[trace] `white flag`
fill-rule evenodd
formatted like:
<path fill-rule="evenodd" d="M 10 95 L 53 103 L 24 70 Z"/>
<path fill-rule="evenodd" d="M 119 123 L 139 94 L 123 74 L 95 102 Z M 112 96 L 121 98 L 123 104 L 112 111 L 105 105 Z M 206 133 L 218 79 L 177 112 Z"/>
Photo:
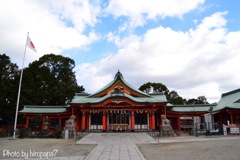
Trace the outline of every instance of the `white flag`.
<path fill-rule="evenodd" d="M 28 35 L 27 42 L 27 46 L 34 51 L 37 52 L 37 51 L 34 45 Z"/>

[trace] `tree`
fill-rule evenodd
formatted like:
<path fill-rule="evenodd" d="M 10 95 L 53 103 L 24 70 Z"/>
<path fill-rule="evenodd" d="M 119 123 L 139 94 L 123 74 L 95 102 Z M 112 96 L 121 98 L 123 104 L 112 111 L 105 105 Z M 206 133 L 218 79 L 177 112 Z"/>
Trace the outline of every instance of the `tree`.
<path fill-rule="evenodd" d="M 144 91 L 142 92 L 149 93 L 152 89 L 154 93 L 158 93 L 161 92 L 166 95 L 167 100 L 171 103 L 174 104 L 184 104 L 185 101 L 184 100 L 181 96 L 179 96 L 177 92 L 173 90 L 174 91 L 169 92 L 168 88 L 163 84 L 161 83 L 155 83 L 150 82 L 146 83 L 141 86 L 140 86 L 139 90 Z"/>
<path fill-rule="evenodd" d="M 188 104 L 210 104 L 207 102 L 207 98 L 204 96 L 199 96 L 197 99 L 193 98 L 188 100 L 187 103 Z"/>
<path fill-rule="evenodd" d="M 187 100 L 184 98 L 178 95 L 178 94 L 175 90 L 169 91 L 167 87 L 164 84 L 160 83 L 155 83 L 149 82 L 140 86 L 139 89 L 140 90 L 146 93 L 150 93 L 152 90 L 155 93 L 161 92 L 166 95 L 167 100 L 172 104 L 204 104 L 208 104 L 207 99 L 205 96 L 200 96 L 196 99 L 194 98 L 190 98 L 192 99 Z"/>
<path fill-rule="evenodd" d="M 15 104 L 17 97 L 17 92 L 16 94 L 17 89 L 15 85 L 16 74 L 17 76 L 19 72 L 18 70 L 18 66 L 15 64 L 11 62 L 10 57 L 5 54 L 0 54 L 0 90 L 1 88 L 0 95 L 0 116 L 4 121 L 5 119 L 5 123 L 10 122 L 13 120 L 13 115 L 15 112 L 16 102 Z"/>
<path fill-rule="evenodd" d="M 66 103 L 66 99 L 72 99 L 75 93 L 84 91 L 83 86 L 78 86 L 77 81 L 75 76 L 75 72 L 72 71 L 75 66 L 75 62 L 71 59 L 60 55 L 48 54 L 50 55 L 45 55 L 38 60 L 33 62 L 34 63 L 29 64 L 28 68 L 24 69 L 24 73 L 22 85 L 22 104 L 49 105 L 62 105 Z"/>
<path fill-rule="evenodd" d="M 140 86 L 139 90 L 144 91 L 142 92 L 148 93 L 152 90 L 150 89 L 153 89 L 153 92 L 157 93 L 161 92 L 165 94 L 168 94 L 169 90 L 168 89 L 164 84 L 160 83 L 155 83 L 149 82 L 147 83 L 146 83 L 141 86 Z"/>
<path fill-rule="evenodd" d="M 173 90 L 174 91 L 169 92 L 168 99 L 171 104 L 184 104 L 186 100 L 184 99 L 180 96 L 179 96 L 177 92 Z"/>
<path fill-rule="evenodd" d="M 199 103 L 198 99 L 192 98 L 186 101 L 188 102 L 185 104 L 190 104 L 191 105 L 195 104 L 199 104 Z"/>
<path fill-rule="evenodd" d="M 75 67 L 75 63 L 72 59 L 58 55 L 50 54 L 42 57 L 37 61 L 35 61 L 28 66 L 28 67 L 24 69 L 22 82 L 20 102 L 19 105 L 19 110 L 21 110 L 25 104 L 36 105 L 61 105 L 65 104 L 66 99 L 71 99 L 74 95 L 75 92 L 80 92 L 84 91 L 83 86 L 78 86 L 73 68 Z M 11 62 L 10 58 L 5 54 L 0 54 L 0 114 L 0 118 L 6 121 L 4 123 L 13 124 L 15 116 L 17 95 L 19 86 L 20 72 L 17 65 Z"/>
<path fill-rule="evenodd" d="M 197 98 L 199 102 L 199 104 L 210 104 L 207 102 L 207 98 L 204 96 L 200 96 Z"/>

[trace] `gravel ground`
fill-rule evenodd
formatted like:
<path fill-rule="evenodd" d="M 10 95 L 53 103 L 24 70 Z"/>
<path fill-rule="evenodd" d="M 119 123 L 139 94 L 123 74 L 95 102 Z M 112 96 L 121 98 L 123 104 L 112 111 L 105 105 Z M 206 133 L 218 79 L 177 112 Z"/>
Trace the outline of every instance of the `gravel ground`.
<path fill-rule="evenodd" d="M 185 159 L 194 160 L 240 160 L 240 139 L 236 139 L 232 140 L 223 140 L 213 141 L 191 142 L 172 143 L 162 144 L 139 144 L 137 145 L 139 149 L 146 159 L 147 160 L 187 160 Z"/>
<path fill-rule="evenodd" d="M 94 144 L 87 144 L 81 145 L 75 144 L 75 140 L 54 139 L 19 139 L 15 140 L 3 139 L 1 137 L 0 142 L 0 159 L 6 159 L 21 158 L 21 159 L 25 158 L 25 154 L 32 155 L 28 157 L 38 157 L 40 156 L 36 154 L 49 154 L 49 157 L 71 156 L 86 156 L 97 146 Z"/>
<path fill-rule="evenodd" d="M 138 148 L 145 158 L 147 160 L 184 160 L 188 159 L 195 160 L 240 160 L 240 138 L 235 139 L 228 139 L 214 140 L 194 142 L 184 142 L 145 144 L 137 144 Z M 23 153 L 32 153 L 47 152 L 50 154 L 56 154 L 51 157 L 58 157 L 62 156 L 66 157 L 71 156 L 87 156 L 96 146 L 96 144 L 75 144 L 75 140 L 53 139 L 24 139 L 10 140 L 6 138 L 0 138 L 0 159 L 6 159 L 25 158 Z M 14 156 L 17 152 L 21 156 Z M 6 155 L 8 151 L 10 155 L 8 156 Z M 180 137 L 179 139 L 184 139 L 184 137 Z M 34 157 L 33 155 L 30 157 Z M 5 154 L 5 156 L 2 155 Z"/>

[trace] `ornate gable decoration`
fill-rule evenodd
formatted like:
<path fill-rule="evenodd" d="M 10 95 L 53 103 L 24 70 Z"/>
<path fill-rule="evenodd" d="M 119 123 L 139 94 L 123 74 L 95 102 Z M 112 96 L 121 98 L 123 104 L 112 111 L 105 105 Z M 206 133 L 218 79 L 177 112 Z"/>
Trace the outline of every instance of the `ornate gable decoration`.
<path fill-rule="evenodd" d="M 123 87 L 119 87 L 117 85 L 111 93 L 111 95 L 118 94 L 124 94 L 123 89 Z"/>
<path fill-rule="evenodd" d="M 119 92 L 117 93 L 119 94 L 121 92 L 128 95 L 135 97 L 149 97 L 148 95 L 137 89 L 136 89 L 126 82 L 123 77 L 122 73 L 118 70 L 118 71 L 115 75 L 114 79 L 107 85 L 98 91 L 97 93 L 96 93 L 89 96 L 93 98 L 102 97 L 111 94 Z"/>
<path fill-rule="evenodd" d="M 123 77 L 122 73 L 118 70 L 118 71 L 115 76 L 115 79 L 123 79 Z"/>

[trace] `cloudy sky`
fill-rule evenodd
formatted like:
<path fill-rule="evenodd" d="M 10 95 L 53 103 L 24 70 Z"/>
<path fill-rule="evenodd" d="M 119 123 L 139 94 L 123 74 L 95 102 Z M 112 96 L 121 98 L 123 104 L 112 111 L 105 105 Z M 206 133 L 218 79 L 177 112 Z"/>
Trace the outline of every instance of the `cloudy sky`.
<path fill-rule="evenodd" d="M 28 49 L 25 66 L 42 56 L 51 53 L 63 55 L 74 59 L 76 64 L 75 70 L 79 86 L 83 85 L 87 93 L 92 93 L 99 89 L 112 80 L 116 72 L 120 70 L 127 81 L 137 88 L 147 82 L 159 82 L 164 84 L 171 90 L 177 91 L 180 96 L 187 98 L 196 98 L 204 94 L 211 103 L 219 100 L 221 93 L 240 88 L 240 11 L 240 1 L 218 0 L 141 0 L 71 0 L 10 0 L 0 0 L 0 54 L 6 53 L 14 63 L 21 67 L 26 38 L 28 32 L 38 52 L 36 53 Z"/>

